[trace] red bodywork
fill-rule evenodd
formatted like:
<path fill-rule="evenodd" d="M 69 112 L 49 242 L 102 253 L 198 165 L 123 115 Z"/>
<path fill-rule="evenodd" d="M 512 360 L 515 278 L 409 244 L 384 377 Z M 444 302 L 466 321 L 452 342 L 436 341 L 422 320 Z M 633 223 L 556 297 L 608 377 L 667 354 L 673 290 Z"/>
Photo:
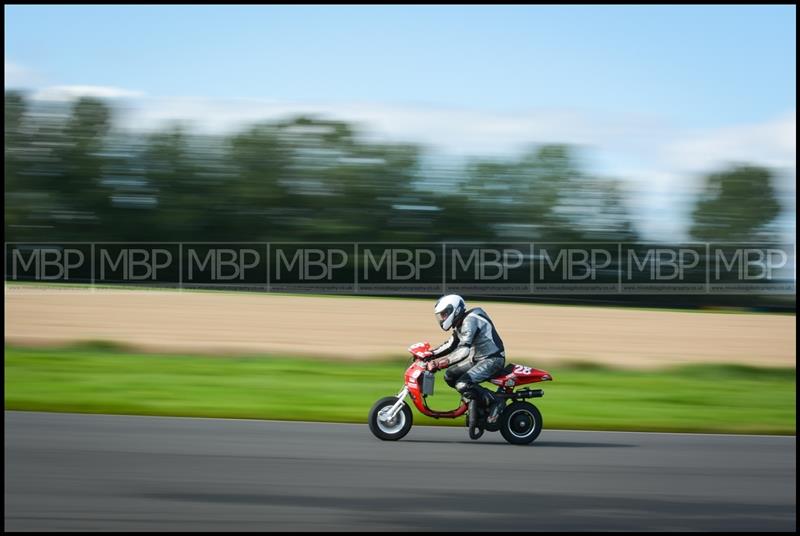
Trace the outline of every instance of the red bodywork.
<path fill-rule="evenodd" d="M 463 400 L 459 407 L 453 410 L 445 412 L 439 412 L 429 408 L 421 391 L 421 377 L 426 368 L 426 363 L 418 357 L 405 373 L 405 384 L 416 407 L 420 412 L 428 416 L 438 418 L 455 418 L 464 414 L 468 410 L 468 406 Z"/>
<path fill-rule="evenodd" d="M 462 401 L 461 405 L 454 410 L 443 412 L 436 411 L 429 408 L 422 393 L 421 377 L 426 368 L 426 362 L 423 357 L 431 348 L 426 342 L 424 346 L 415 345 L 409 348 L 415 359 L 405 373 L 405 384 L 416 407 L 422 414 L 437 418 L 455 418 L 464 414 L 468 410 L 468 405 Z M 551 376 L 546 371 L 521 365 L 509 364 L 501 375 L 489 380 L 493 384 L 500 386 L 504 392 L 513 392 L 514 386 L 552 380 Z"/>
<path fill-rule="evenodd" d="M 499 386 L 509 388 L 506 390 L 510 390 L 517 385 L 523 385 L 537 382 L 553 380 L 548 372 L 538 369 L 521 365 L 517 365 L 511 364 L 505 368 L 513 367 L 511 372 L 488 380 L 494 384 Z"/>

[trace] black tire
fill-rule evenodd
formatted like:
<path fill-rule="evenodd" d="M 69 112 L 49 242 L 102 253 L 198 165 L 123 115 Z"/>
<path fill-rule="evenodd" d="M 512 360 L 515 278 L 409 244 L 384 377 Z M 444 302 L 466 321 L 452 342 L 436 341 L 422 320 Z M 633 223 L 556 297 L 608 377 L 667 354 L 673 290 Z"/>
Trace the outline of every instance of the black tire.
<path fill-rule="evenodd" d="M 498 421 L 494 423 L 486 423 L 485 427 L 485 431 L 492 432 L 496 432 L 500 429 L 499 427 L 499 423 L 500 419 L 498 419 Z"/>
<path fill-rule="evenodd" d="M 534 405 L 527 402 L 518 401 L 511 404 L 506 407 L 500 419 L 500 431 L 507 442 L 517 445 L 524 445 L 533 442 L 540 434 L 542 427 L 542 417 L 540 412 Z"/>
<path fill-rule="evenodd" d="M 413 421 L 413 414 L 408 404 L 404 401 L 402 406 L 396 417 L 396 424 L 388 424 L 378 419 L 379 413 L 382 409 L 393 406 L 397 401 L 397 397 L 386 397 L 377 401 L 370 410 L 368 420 L 369 427 L 373 434 L 380 439 L 390 441 L 395 441 L 400 439 L 406 435 L 412 427 Z"/>
<path fill-rule="evenodd" d="M 478 403 L 474 399 L 470 399 L 468 403 L 467 426 L 469 428 L 473 428 L 478 426 L 479 417 L 478 412 L 479 412 Z"/>

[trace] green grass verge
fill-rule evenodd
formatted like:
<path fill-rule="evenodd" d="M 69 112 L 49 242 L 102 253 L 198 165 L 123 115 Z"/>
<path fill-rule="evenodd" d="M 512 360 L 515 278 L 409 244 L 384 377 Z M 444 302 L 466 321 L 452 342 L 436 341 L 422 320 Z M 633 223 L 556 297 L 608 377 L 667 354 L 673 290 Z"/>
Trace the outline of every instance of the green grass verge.
<path fill-rule="evenodd" d="M 365 423 L 368 411 L 376 399 L 399 392 L 407 360 L 360 363 L 318 360 L 280 356 L 218 357 L 135 353 L 112 345 L 95 344 L 59 349 L 34 349 L 5 346 L 5 409 L 16 410 L 325 421 Z M 654 372 L 623 371 L 579 364 L 549 369 L 556 381 L 541 384 L 546 396 L 533 402 L 542 410 L 545 428 L 779 434 L 796 434 L 796 370 L 709 365 L 695 365 Z M 457 395 L 437 377 L 436 393 L 428 402 L 434 409 L 451 409 L 459 404 Z M 416 423 L 464 426 L 464 419 L 435 421 L 414 411 Z"/>

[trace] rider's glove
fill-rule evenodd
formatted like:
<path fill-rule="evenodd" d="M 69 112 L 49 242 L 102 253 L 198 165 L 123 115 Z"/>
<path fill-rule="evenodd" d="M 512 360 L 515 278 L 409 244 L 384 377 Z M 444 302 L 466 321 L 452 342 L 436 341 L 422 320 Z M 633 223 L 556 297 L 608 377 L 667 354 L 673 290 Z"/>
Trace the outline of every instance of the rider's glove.
<path fill-rule="evenodd" d="M 448 359 L 446 358 L 441 358 L 433 360 L 427 363 L 427 371 L 435 371 L 447 367 L 448 363 Z"/>

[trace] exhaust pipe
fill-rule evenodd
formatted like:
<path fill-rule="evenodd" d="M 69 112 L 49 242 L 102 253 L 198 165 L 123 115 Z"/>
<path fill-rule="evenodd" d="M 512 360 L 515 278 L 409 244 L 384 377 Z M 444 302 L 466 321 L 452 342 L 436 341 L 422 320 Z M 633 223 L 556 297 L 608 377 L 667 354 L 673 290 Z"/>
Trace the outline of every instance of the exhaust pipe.
<path fill-rule="evenodd" d="M 543 397 L 543 389 L 530 390 L 532 389 L 526 389 L 520 391 L 509 393 L 498 392 L 493 394 L 499 397 L 504 398 L 521 399 L 532 398 L 536 398 Z"/>

